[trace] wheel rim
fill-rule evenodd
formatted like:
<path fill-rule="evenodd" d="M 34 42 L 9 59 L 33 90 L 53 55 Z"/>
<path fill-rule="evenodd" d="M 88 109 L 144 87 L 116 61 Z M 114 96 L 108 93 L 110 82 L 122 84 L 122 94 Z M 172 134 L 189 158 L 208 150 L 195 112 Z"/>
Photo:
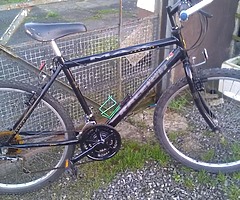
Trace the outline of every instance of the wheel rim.
<path fill-rule="evenodd" d="M 1 170 L 0 177 L 1 181 L 0 185 L 0 189 L 4 191 L 16 192 L 17 191 L 21 192 L 24 190 L 31 190 L 35 187 L 43 186 L 46 181 L 53 181 L 53 175 L 58 171 L 49 169 L 61 167 L 66 158 L 69 147 L 55 147 L 23 149 L 19 156 L 25 159 L 17 162 L 11 163 L 7 161 L 0 161 Z M 1 101 L 0 105 L 1 109 L 0 114 L 1 118 L 0 123 L 0 132 L 7 130 L 12 126 L 20 114 L 26 108 L 26 104 L 29 100 L 31 95 L 32 94 L 19 89 L 7 88 L 0 88 L 0 95 Z M 55 109 L 47 101 L 42 101 L 27 121 L 21 130 L 22 131 L 27 131 L 66 130 L 65 124 L 62 118 Z M 55 140 L 57 138 L 49 135 L 44 137 L 35 137 L 33 141 L 27 136 L 22 136 L 23 143 L 30 142 Z M 59 140 L 62 140 L 61 136 L 57 136 Z M 67 137 L 67 132 L 63 137 L 63 138 Z"/>
<path fill-rule="evenodd" d="M 163 131 L 168 144 L 170 145 L 169 150 L 177 159 L 188 164 L 197 169 L 202 168 L 207 169 L 210 171 L 221 171 L 221 169 L 226 168 L 230 169 L 240 165 L 240 135 L 238 132 L 240 126 L 232 122 L 239 122 L 240 118 L 240 87 L 240 83 L 237 83 L 237 80 L 224 77 L 221 77 L 222 81 L 218 81 L 220 77 L 211 77 L 204 83 L 206 91 L 201 92 L 211 106 L 218 120 L 219 125 L 221 129 L 221 133 L 215 133 L 210 131 L 206 123 L 202 118 L 197 109 L 193 104 L 193 101 L 187 86 L 183 87 L 171 97 L 166 105 L 169 106 L 164 108 Z"/>

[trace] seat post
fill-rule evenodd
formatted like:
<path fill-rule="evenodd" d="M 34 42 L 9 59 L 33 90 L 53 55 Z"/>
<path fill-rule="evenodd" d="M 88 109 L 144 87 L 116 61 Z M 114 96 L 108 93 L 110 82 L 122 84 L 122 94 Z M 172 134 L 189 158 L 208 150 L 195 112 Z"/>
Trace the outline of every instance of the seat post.
<path fill-rule="evenodd" d="M 56 56 L 57 56 L 61 57 L 62 56 L 61 52 L 56 43 L 55 40 L 51 40 L 51 42 L 50 42 L 53 50 Z"/>

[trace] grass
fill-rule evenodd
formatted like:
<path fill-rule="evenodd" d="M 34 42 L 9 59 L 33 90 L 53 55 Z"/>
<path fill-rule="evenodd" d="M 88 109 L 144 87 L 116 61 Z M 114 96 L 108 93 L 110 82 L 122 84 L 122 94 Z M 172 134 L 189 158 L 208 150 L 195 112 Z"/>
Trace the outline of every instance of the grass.
<path fill-rule="evenodd" d="M 188 101 L 187 97 L 185 96 L 187 95 L 183 95 L 178 97 L 177 98 L 170 102 L 169 107 L 170 108 L 174 110 L 180 110 L 184 107 L 185 107 Z"/>
<path fill-rule="evenodd" d="M 212 174 L 205 171 L 195 171 L 190 168 L 177 164 L 161 149 L 156 141 L 138 142 L 134 140 L 124 140 L 121 149 L 113 158 L 100 162 L 93 162 L 81 165 L 78 167 L 79 171 L 78 173 L 79 177 L 75 180 L 73 180 L 67 176 L 68 181 L 55 182 L 51 189 L 49 191 L 49 199 L 65 199 L 65 195 L 69 199 L 86 199 L 90 199 L 93 191 L 103 188 L 113 181 L 116 176 L 127 171 L 135 171 L 138 169 L 142 169 L 148 163 L 152 161 L 156 161 L 164 168 L 173 168 L 174 171 L 169 170 L 169 176 L 172 176 L 172 181 L 179 187 L 180 187 L 189 194 L 197 188 L 206 187 L 215 187 L 219 191 L 223 193 L 227 200 L 238 200 L 240 196 L 239 182 L 240 178 L 240 172 L 231 174 L 225 174 L 221 173 L 217 174 Z M 130 122 L 134 125 L 139 125 L 135 120 L 130 118 Z M 147 125 L 143 123 L 140 128 L 142 129 L 146 129 Z M 7 196 L 4 196 L 4 200 L 8 200 Z M 46 190 L 41 193 L 46 195 Z M 37 195 L 42 194 L 37 191 Z M 239 149 L 236 144 L 236 149 Z"/>
<path fill-rule="evenodd" d="M 98 41 L 90 43 L 85 48 L 85 54 L 88 55 L 101 53 L 117 49 L 119 46 L 118 39 L 116 37 L 112 36 L 113 37 L 105 38 L 99 38 L 95 39 Z"/>
<path fill-rule="evenodd" d="M 111 182 L 115 178 L 117 174 L 123 173 L 127 171 L 135 171 L 142 168 L 146 165 L 146 161 L 158 161 L 162 167 L 174 166 L 174 170 L 172 176 L 173 180 L 179 187 L 183 187 L 185 191 L 190 193 L 194 190 L 204 185 L 208 187 L 216 187 L 221 188 L 222 192 L 226 195 L 228 200 L 238 200 L 240 196 L 239 182 L 240 178 L 240 172 L 229 174 L 225 174 L 221 173 L 217 174 L 212 174 L 205 171 L 195 171 L 187 167 L 179 165 L 175 165 L 167 154 L 160 148 L 158 143 L 154 142 L 141 143 L 131 140 L 123 141 L 122 149 L 112 158 L 105 161 L 99 162 L 98 161 L 80 165 L 78 168 L 78 173 L 80 177 L 76 179 L 72 179 L 67 176 L 67 181 L 55 182 L 52 187 L 48 189 L 50 191 L 47 193 L 46 189 L 42 191 L 37 191 L 36 194 L 39 198 L 44 199 L 48 194 L 50 199 L 76 199 L 77 196 L 80 199 L 90 199 L 91 195 L 93 191 L 102 188 Z M 0 199 L 8 200 L 12 200 L 14 199 L 4 195 Z M 21 199 L 31 199 L 31 193 L 30 198 L 21 197 Z"/>
<path fill-rule="evenodd" d="M 226 191 L 228 195 L 229 199 L 234 200 L 239 200 L 240 198 L 240 188 L 239 187 L 235 185 L 231 185 L 230 188 L 229 186 L 227 190 L 226 188 Z"/>
<path fill-rule="evenodd" d="M 163 167 L 167 167 L 171 162 L 170 157 L 163 151 L 161 149 L 157 143 L 141 143 L 134 141 L 129 140 L 123 142 L 123 146 L 117 155 L 110 159 L 106 161 L 102 162 L 96 162 L 86 165 L 80 170 L 85 172 L 84 173 L 87 179 L 91 178 L 91 191 L 99 188 L 111 182 L 117 174 L 124 172 L 127 170 L 134 171 L 143 168 L 147 161 L 153 160 L 154 161 L 158 161 Z M 239 182 L 240 178 L 240 172 L 235 173 L 231 174 L 225 174 L 221 173 L 217 174 L 212 174 L 207 172 L 203 170 L 199 171 L 195 171 L 187 167 L 184 166 L 179 169 L 176 168 L 173 174 L 173 179 L 176 183 L 185 186 L 189 191 L 194 190 L 195 187 L 199 187 L 201 185 L 206 185 L 210 187 L 216 187 L 220 185 L 223 190 L 227 195 L 230 200 L 237 200 L 240 196 Z M 226 185 L 226 181 L 232 180 L 230 185 Z M 90 195 L 90 192 L 87 194 Z"/>
<path fill-rule="evenodd" d="M 55 18 L 59 16 L 60 15 L 56 12 L 54 11 L 50 11 L 46 14 L 46 18 Z"/>
<path fill-rule="evenodd" d="M 177 140 L 182 138 L 188 134 L 190 133 L 186 131 L 171 131 L 167 133 L 169 134 L 168 135 L 169 139 L 172 143 L 177 142 Z"/>
<path fill-rule="evenodd" d="M 200 184 L 212 184 L 212 179 L 210 175 L 209 177 L 209 174 L 204 170 L 200 170 L 202 171 L 199 171 L 197 175 L 197 179 Z"/>
<path fill-rule="evenodd" d="M 240 172 L 237 172 L 233 174 L 233 178 L 237 180 L 240 180 Z"/>
<path fill-rule="evenodd" d="M 212 160 L 215 154 L 215 151 L 212 149 L 208 149 L 210 150 L 206 150 L 204 153 L 204 154 L 201 155 L 202 160 L 207 162 Z"/>
<path fill-rule="evenodd" d="M 89 20 L 100 20 L 104 19 L 104 16 L 107 15 L 119 14 L 119 10 L 117 9 L 101 9 L 103 10 L 99 10 L 93 13 L 94 14 L 86 19 Z M 129 11 L 124 11 L 123 9 L 123 12 L 124 16 L 133 17 L 135 17 L 135 13 L 134 15 L 133 13 Z"/>
<path fill-rule="evenodd" d="M 104 178 L 106 182 L 108 182 L 112 180 L 116 175 L 117 174 L 125 171 L 126 170 L 135 170 L 143 167 L 147 159 L 148 160 L 154 160 L 158 161 L 161 165 L 166 166 L 169 160 L 168 156 L 165 152 L 160 149 L 159 144 L 155 143 L 140 143 L 136 141 L 134 141 L 128 140 L 130 141 L 125 141 L 123 142 L 123 146 L 122 148 L 117 155 L 110 159 L 103 162 L 95 162 L 88 165 L 86 165 L 86 172 L 89 175 L 97 173 L 101 176 L 97 177 L 96 185 L 98 185 L 99 181 Z M 80 169 L 83 170 L 83 168 Z"/>
<path fill-rule="evenodd" d="M 169 162 L 169 156 L 161 149 L 157 143 L 140 143 L 136 141 L 129 140 L 127 141 L 123 141 L 122 149 L 112 158 L 102 162 L 94 162 L 87 164 L 81 165 L 81 171 L 84 175 L 84 179 L 81 179 L 81 182 L 88 182 L 87 180 L 91 179 L 90 185 L 86 184 L 81 186 L 77 185 L 76 187 L 86 187 L 85 191 L 88 190 L 86 195 L 90 195 L 91 191 L 97 189 L 101 186 L 105 185 L 111 182 L 117 174 L 121 173 L 127 170 L 135 171 L 135 170 L 143 168 L 147 161 L 154 160 L 158 162 L 163 166 L 166 166 Z"/>
<path fill-rule="evenodd" d="M 193 190 L 195 186 L 194 184 L 194 180 L 191 178 L 187 177 L 186 179 L 185 177 L 184 183 L 185 187 L 190 188 L 188 189 Z"/>
<path fill-rule="evenodd" d="M 240 144 L 236 143 L 232 144 L 231 148 L 233 153 L 234 159 L 240 160 Z"/>
<path fill-rule="evenodd" d="M 90 20 L 98 20 L 103 19 L 104 15 L 115 14 L 117 14 L 119 11 L 116 9 L 101 9 L 103 10 L 99 10 L 94 13 L 90 18 L 87 19 Z"/>
<path fill-rule="evenodd" d="M 222 184 L 224 184 L 226 180 L 226 176 L 222 173 L 219 173 L 217 176 L 216 181 Z"/>
<path fill-rule="evenodd" d="M 179 170 L 182 171 L 181 173 L 177 172 L 174 173 L 173 178 L 175 182 L 179 184 L 183 184 L 187 189 L 188 190 L 194 190 L 195 187 L 201 187 L 202 185 L 206 185 L 209 187 L 218 187 L 222 188 L 222 192 L 226 194 L 228 200 L 239 200 L 240 198 L 240 191 L 239 184 L 240 176 L 240 172 L 235 173 L 231 174 L 225 174 L 221 173 L 217 174 L 212 174 L 207 172 L 203 170 L 199 171 L 193 171 L 193 170 L 186 167 L 183 167 Z"/>
<path fill-rule="evenodd" d="M 0 5 L 2 5 L 14 3 L 18 3 L 27 2 L 27 0 L 1 0 L 0 3 Z"/>
<path fill-rule="evenodd" d="M 200 187 L 204 185 L 207 185 L 207 187 L 217 187 L 221 188 L 222 192 L 226 194 L 228 200 L 236 200 L 240 199 L 240 190 L 239 188 L 240 172 L 238 172 L 227 174 L 221 173 L 215 174 L 209 173 L 203 170 L 199 171 L 195 171 L 192 169 L 184 166 L 180 167 L 181 168 L 176 169 L 173 175 L 173 178 L 176 183 L 181 184 L 185 186 L 187 190 L 194 190 L 195 187 Z"/>

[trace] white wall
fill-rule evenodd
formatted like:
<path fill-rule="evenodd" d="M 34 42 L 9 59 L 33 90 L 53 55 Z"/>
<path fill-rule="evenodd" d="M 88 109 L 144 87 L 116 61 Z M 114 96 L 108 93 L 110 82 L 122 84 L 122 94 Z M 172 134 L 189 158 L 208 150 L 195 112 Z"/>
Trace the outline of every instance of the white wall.
<path fill-rule="evenodd" d="M 137 3 L 137 7 L 138 7 L 145 10 L 152 12 L 154 12 L 155 8 L 155 0 L 138 0 Z"/>

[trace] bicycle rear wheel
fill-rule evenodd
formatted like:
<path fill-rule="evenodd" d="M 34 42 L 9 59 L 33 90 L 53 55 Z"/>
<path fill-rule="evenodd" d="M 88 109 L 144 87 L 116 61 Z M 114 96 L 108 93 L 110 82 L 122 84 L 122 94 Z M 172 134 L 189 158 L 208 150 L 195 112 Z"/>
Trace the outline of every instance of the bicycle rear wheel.
<path fill-rule="evenodd" d="M 193 100 L 186 78 L 182 79 L 168 89 L 159 99 L 154 114 L 154 122 L 155 132 L 160 142 L 169 154 L 177 160 L 190 167 L 197 170 L 204 170 L 215 173 L 220 172 L 232 172 L 240 169 L 240 87 L 240 71 L 224 69 L 213 69 L 204 71 L 199 75 L 202 85 L 202 90 L 200 93 L 215 116 L 220 130 L 219 132 L 213 132 L 209 127 L 194 104 Z"/>
<path fill-rule="evenodd" d="M 26 109 L 31 101 L 35 88 L 28 85 L 11 82 L 0 82 L 0 145 L 2 146 L 0 149 L 0 194 L 15 194 L 28 192 L 39 189 L 52 182 L 59 177 L 64 170 L 65 161 L 73 155 L 74 149 L 74 145 L 66 146 L 53 146 L 49 147 L 16 149 L 10 148 L 2 148 L 4 144 L 12 134 L 12 130 L 13 126 Z M 60 141 L 74 138 L 74 128 L 70 118 L 65 112 L 63 108 L 48 95 L 45 95 L 36 108 L 27 120 L 17 136 L 13 139 L 12 144 L 21 144 L 41 142 Z M 53 131 L 58 134 L 53 135 Z M 42 133 L 41 135 L 37 135 L 36 133 Z"/>

